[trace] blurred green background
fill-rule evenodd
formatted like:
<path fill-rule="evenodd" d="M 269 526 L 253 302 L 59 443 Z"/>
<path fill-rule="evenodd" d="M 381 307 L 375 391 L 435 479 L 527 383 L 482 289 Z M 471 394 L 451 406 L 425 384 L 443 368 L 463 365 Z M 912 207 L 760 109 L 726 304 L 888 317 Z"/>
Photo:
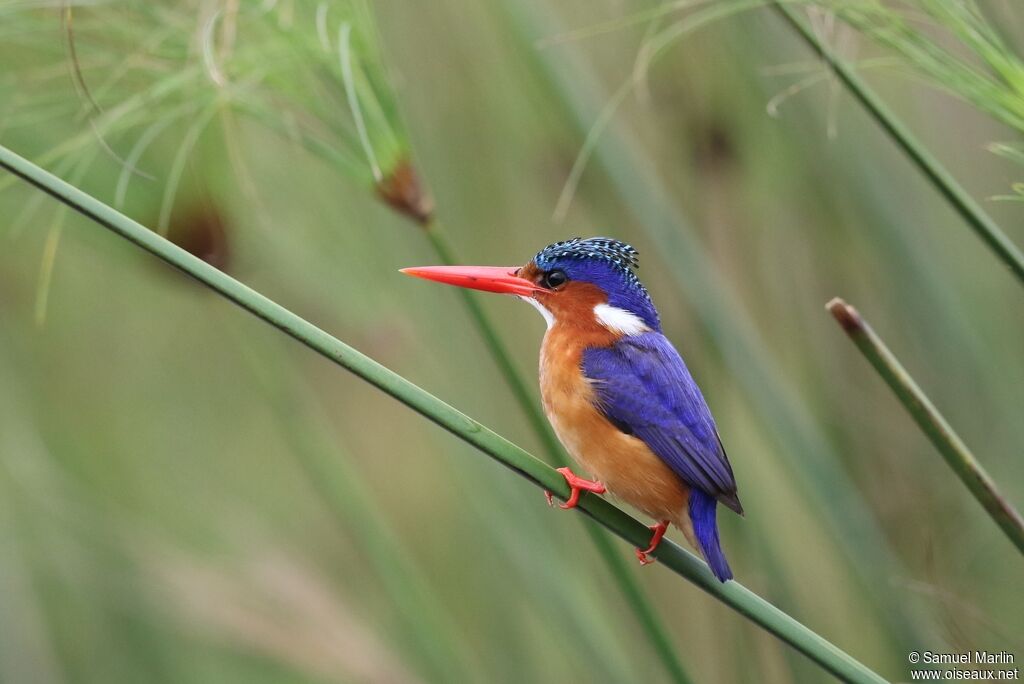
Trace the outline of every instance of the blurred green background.
<path fill-rule="evenodd" d="M 696 24 L 640 76 L 602 131 L 566 212 L 553 214 L 583 141 L 656 33 L 691 10 L 630 18 L 659 6 L 641 0 L 327 3 L 218 1 L 82 3 L 0 2 L 0 142 L 130 214 L 537 454 L 542 451 L 454 290 L 401 277 L 399 267 L 439 262 L 423 227 L 380 201 L 367 144 L 383 177 L 409 156 L 437 206 L 435 224 L 466 263 L 517 264 L 558 238 L 607 234 L 634 244 L 664 325 L 704 389 L 734 464 L 747 516 L 721 515 L 723 542 L 738 579 L 888 678 L 907 681 L 907 651 L 1006 650 L 1024 657 L 1024 606 L 1020 556 L 947 467 L 822 306 L 837 294 L 860 309 L 974 450 L 1011 501 L 1024 503 L 1024 323 L 1021 287 L 770 10 L 762 8 Z M 0 679 L 6 682 L 664 681 L 665 671 L 583 530 L 584 517 L 546 508 L 541 493 L 406 409 L 131 246 L 4 174 L 0 188 Z M 984 148 L 1020 136 L 907 73 L 864 37 L 817 14 L 817 29 L 850 60 L 878 60 L 868 79 L 1018 243 L 1024 243 L 1021 203 L 992 201 L 1023 173 Z M 819 682 L 828 675 L 741 617 L 657 565 L 636 571 L 697 682 Z M 481 298 L 533 390 L 542 320 L 514 299 Z M 996 0 L 983 6 L 1013 46 L 1024 40 L 1019 6 Z M 611 21 L 596 35 L 565 34 Z"/>

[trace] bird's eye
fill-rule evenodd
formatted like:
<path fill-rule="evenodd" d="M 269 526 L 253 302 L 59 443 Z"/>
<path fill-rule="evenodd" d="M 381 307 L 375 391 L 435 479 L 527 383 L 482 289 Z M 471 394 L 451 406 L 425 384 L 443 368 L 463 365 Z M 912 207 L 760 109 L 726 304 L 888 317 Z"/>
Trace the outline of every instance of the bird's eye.
<path fill-rule="evenodd" d="M 560 270 L 552 270 L 544 274 L 541 280 L 541 285 L 546 288 L 551 289 L 556 289 L 566 283 L 568 279 L 565 273 Z"/>

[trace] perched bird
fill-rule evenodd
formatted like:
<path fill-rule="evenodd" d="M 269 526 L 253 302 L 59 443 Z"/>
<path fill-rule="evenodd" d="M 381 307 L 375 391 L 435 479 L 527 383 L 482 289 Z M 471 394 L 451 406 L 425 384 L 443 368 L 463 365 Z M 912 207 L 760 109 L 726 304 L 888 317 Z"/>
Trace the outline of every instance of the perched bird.
<path fill-rule="evenodd" d="M 657 520 L 649 547 L 635 552 L 644 565 L 672 522 L 702 554 L 717 578 L 724 582 L 733 576 L 720 545 L 716 515 L 718 502 L 742 515 L 735 479 L 709 408 L 679 353 L 662 333 L 658 313 L 648 293 L 633 271 L 639 266 L 636 249 L 618 240 L 597 237 L 586 239 L 574 238 L 547 246 L 523 267 L 434 266 L 402 269 L 404 274 L 483 291 L 512 294 L 533 305 L 548 323 L 540 354 L 540 385 L 544 410 L 562 444 L 577 463 L 594 475 L 594 480 L 583 479 L 568 468 L 559 469 L 572 490 L 563 508 L 576 507 L 582 492 L 604 493 L 608 491 Z"/>

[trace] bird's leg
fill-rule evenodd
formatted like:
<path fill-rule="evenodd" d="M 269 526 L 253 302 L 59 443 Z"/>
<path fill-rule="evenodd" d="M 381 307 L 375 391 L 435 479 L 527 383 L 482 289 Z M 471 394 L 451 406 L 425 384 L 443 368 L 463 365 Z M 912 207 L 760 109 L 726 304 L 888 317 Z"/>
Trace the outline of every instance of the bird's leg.
<path fill-rule="evenodd" d="M 650 541 L 649 547 L 643 550 L 636 548 L 636 555 L 641 565 L 646 565 L 655 561 L 647 556 L 654 551 L 660 543 L 668 528 L 669 521 L 663 520 L 656 524 L 648 527 L 653 531 L 653 535 Z"/>
<path fill-rule="evenodd" d="M 557 468 L 557 470 L 565 479 L 571 490 L 570 498 L 563 504 L 559 504 L 562 509 L 570 509 L 577 506 L 582 491 L 586 491 L 601 494 L 606 493 L 606 488 L 602 483 L 595 481 L 587 480 L 578 476 L 568 467 Z M 552 492 L 545 490 L 545 494 L 549 506 L 553 506 Z"/>

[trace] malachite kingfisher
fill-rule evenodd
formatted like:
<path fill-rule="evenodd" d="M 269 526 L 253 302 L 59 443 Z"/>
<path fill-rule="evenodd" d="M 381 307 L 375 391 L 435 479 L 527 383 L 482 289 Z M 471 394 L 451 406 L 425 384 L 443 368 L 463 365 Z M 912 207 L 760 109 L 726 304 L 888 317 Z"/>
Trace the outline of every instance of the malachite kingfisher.
<path fill-rule="evenodd" d="M 563 508 L 576 507 L 582 492 L 611 493 L 658 521 L 648 547 L 635 552 L 644 565 L 672 522 L 703 555 L 715 576 L 723 582 L 733 577 L 720 544 L 716 515 L 718 502 L 742 515 L 735 478 L 709 407 L 679 353 L 662 332 L 656 307 L 633 270 L 639 267 L 637 250 L 618 240 L 601 237 L 585 239 L 575 238 L 547 246 L 522 267 L 431 266 L 402 269 L 405 274 L 466 288 L 514 295 L 536 307 L 548 324 L 540 352 L 540 386 L 544 411 L 563 445 L 577 463 L 594 475 L 594 480 L 583 479 L 568 468 L 559 469 L 572 490 Z"/>

